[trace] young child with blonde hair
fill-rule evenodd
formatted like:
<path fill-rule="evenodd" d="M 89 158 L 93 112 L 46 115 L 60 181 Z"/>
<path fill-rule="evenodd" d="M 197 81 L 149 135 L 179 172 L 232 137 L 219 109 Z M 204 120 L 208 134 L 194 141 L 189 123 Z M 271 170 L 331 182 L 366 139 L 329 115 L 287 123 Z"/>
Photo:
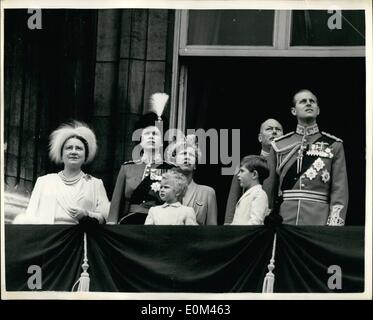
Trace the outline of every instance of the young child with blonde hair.
<path fill-rule="evenodd" d="M 162 175 L 161 185 L 159 193 L 160 199 L 166 202 L 163 205 L 151 207 L 146 218 L 145 225 L 197 225 L 195 212 L 193 208 L 182 205 L 180 202 L 185 194 L 188 186 L 188 182 L 186 178 L 183 174 L 173 170 L 171 170 Z"/>

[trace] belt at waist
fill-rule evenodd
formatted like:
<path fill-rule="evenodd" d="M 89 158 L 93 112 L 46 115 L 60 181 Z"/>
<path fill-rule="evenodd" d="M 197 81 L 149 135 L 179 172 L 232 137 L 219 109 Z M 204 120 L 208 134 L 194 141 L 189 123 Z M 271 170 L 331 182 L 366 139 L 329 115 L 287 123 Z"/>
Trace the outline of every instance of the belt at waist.
<path fill-rule="evenodd" d="M 327 203 L 329 202 L 329 195 L 326 193 L 307 190 L 284 190 L 282 193 L 284 202 L 285 201 L 294 200 L 303 200 Z"/>
<path fill-rule="evenodd" d="M 135 212 L 143 213 L 147 214 L 149 210 L 150 209 L 145 207 L 141 204 L 130 204 L 129 209 L 129 213 L 137 213 Z"/>

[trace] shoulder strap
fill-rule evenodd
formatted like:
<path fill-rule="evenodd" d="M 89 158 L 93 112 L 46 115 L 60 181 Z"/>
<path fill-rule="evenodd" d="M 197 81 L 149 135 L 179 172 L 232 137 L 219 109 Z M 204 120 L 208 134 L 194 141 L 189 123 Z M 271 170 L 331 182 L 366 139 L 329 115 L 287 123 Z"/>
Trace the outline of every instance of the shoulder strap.
<path fill-rule="evenodd" d="M 323 136 L 327 137 L 335 141 L 342 142 L 343 142 L 343 140 L 335 136 L 325 132 L 321 132 Z"/>

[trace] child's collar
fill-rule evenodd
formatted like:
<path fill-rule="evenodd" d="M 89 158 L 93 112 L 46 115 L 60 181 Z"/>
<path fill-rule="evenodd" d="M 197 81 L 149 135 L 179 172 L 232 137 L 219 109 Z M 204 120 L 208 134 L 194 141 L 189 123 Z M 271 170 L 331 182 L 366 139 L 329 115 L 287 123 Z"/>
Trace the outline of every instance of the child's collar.
<path fill-rule="evenodd" d="M 167 202 L 162 205 L 163 208 L 170 207 L 174 207 L 176 208 L 181 206 L 181 204 L 178 200 L 177 202 L 169 204 L 168 202 L 167 204 Z"/>
<path fill-rule="evenodd" d="M 260 188 L 258 187 L 262 188 L 262 185 L 261 184 L 257 184 L 247 189 L 244 194 L 250 193 L 255 189 Z"/>

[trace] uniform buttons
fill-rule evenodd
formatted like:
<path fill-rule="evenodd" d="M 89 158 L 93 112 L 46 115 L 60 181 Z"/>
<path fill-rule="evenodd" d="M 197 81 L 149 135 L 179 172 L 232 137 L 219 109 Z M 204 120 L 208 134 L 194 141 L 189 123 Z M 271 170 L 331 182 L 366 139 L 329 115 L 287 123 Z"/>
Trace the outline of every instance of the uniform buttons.
<path fill-rule="evenodd" d="M 144 203 L 147 201 L 143 200 L 143 204 Z"/>
<path fill-rule="evenodd" d="M 296 177 L 295 176 L 294 181 L 297 181 L 299 179 Z"/>
<path fill-rule="evenodd" d="M 305 183 L 304 185 L 302 182 L 301 187 L 305 187 Z"/>

